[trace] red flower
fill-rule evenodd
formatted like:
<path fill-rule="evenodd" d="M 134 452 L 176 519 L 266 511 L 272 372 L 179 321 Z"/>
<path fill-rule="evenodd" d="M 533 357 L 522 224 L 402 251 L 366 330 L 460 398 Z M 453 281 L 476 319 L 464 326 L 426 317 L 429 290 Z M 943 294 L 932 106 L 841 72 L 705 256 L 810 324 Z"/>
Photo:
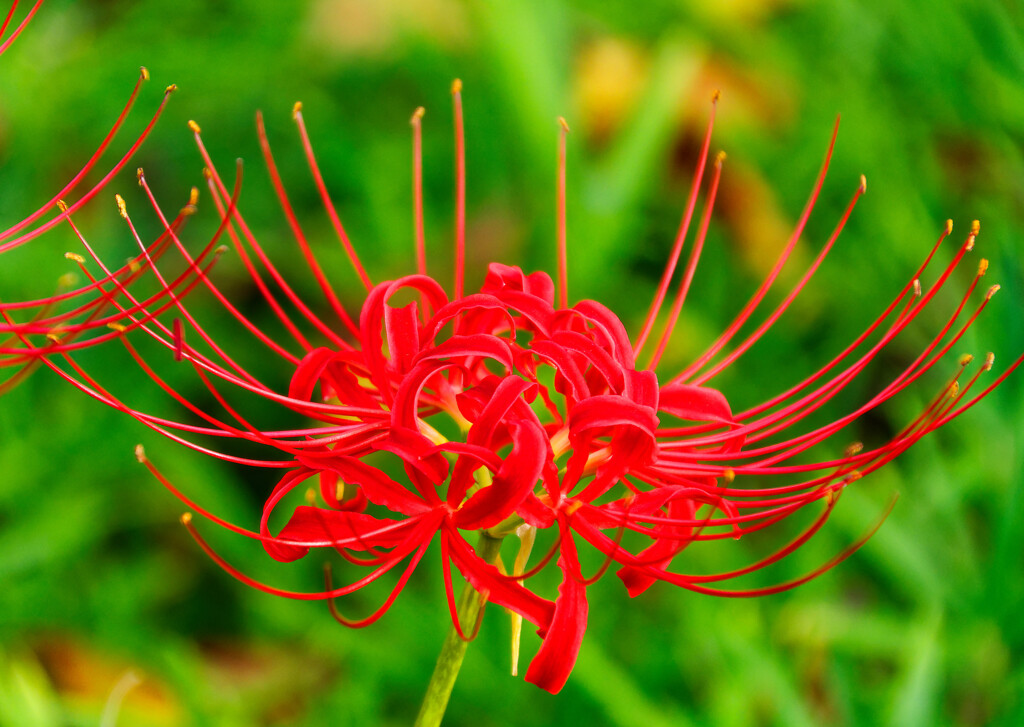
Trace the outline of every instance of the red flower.
<path fill-rule="evenodd" d="M 987 265 L 983 260 L 961 303 L 917 359 L 865 403 L 823 426 L 801 427 L 805 420 L 829 402 L 929 305 L 976 240 L 977 222 L 930 290 L 918 284 L 931 254 L 860 337 L 813 375 L 751 409 L 734 413 L 724 395 L 706 384 L 749 349 L 784 312 L 820 265 L 866 187 L 863 178 L 828 242 L 788 295 L 749 336 L 736 343 L 737 333 L 759 308 L 799 239 L 824 182 L 833 144 L 795 230 L 763 284 L 717 341 L 681 373 L 655 373 L 689 289 L 708 228 L 725 155 L 715 158 L 696 235 L 661 334 L 643 365 L 639 365 L 671 286 L 696 209 L 709 155 L 712 112 L 682 224 L 645 322 L 633 340 L 615 314 L 595 301 L 568 302 L 565 215 L 565 123 L 560 131 L 558 285 L 546 274 L 492 263 L 479 293 L 463 292 L 465 186 L 460 85 L 456 82 L 456 241 L 454 297 L 426 272 L 420 186 L 420 109 L 413 115 L 416 274 L 374 285 L 359 260 L 325 188 L 297 104 L 294 114 L 317 188 L 356 273 L 368 291 L 357 321 L 347 312 L 313 254 L 282 186 L 260 117 L 259 135 L 267 167 L 297 244 L 340 328 L 322 318 L 296 293 L 269 259 L 237 208 L 238 182 L 232 192 L 214 166 L 194 122 L 191 126 L 206 166 L 209 191 L 222 219 L 216 235 L 197 253 L 190 253 L 178 236 L 180 217 L 168 222 L 140 170 L 139 181 L 166 231 L 125 268 L 112 271 L 85 245 L 102 274 L 94 277 L 76 256 L 91 283 L 75 293 L 33 303 L 45 310 L 32 320 L 15 324 L 8 315 L 26 304 L 0 306 L 18 343 L 1 350 L 16 362 L 40 360 L 81 390 L 190 448 L 224 460 L 283 472 L 265 505 L 258 532 L 227 522 L 190 500 L 139 452 L 140 460 L 191 509 L 234 531 L 259 540 L 274 559 L 291 562 L 318 548 L 334 548 L 360 574 L 345 585 L 308 593 L 287 592 L 252 579 L 221 559 L 183 518 L 204 549 L 233 576 L 264 591 L 294 598 L 333 600 L 400 569 L 391 594 L 372 615 L 346 624 L 361 627 L 378 619 L 397 597 L 436 534 L 440 540 L 447 597 L 455 626 L 466 639 L 454 596 L 451 565 L 485 598 L 534 623 L 544 640 L 525 678 L 554 693 L 563 686 L 575 662 L 587 622 L 586 587 L 613 564 L 631 597 L 661 580 L 701 593 L 745 597 L 785 590 L 820 574 L 853 553 L 863 539 L 800 579 L 751 590 L 722 589 L 717 584 L 771 565 L 801 546 L 821 528 L 845 486 L 889 462 L 926 434 L 970 408 L 1021 363 L 1021 357 L 979 394 L 972 391 L 991 356 L 961 385 L 969 356 L 930 406 L 888 442 L 811 462 L 800 456 L 914 383 L 945 356 L 986 306 L 995 286 L 960 320 Z M 200 420 L 180 423 L 135 410 L 86 372 L 73 358 L 77 348 L 116 337 L 156 383 Z M 676 558 L 691 542 L 739 537 L 771 525 L 816 502 L 822 508 L 808 529 L 789 544 L 741 570 L 696 576 L 671 569 Z M 195 287 L 204 286 L 241 325 L 292 372 L 288 392 L 280 392 L 241 365 L 208 333 L 183 299 Z M 279 342 L 236 307 L 208 275 L 225 235 L 292 342 Z M 224 411 L 219 416 L 201 409 L 170 386 L 124 334 L 139 328 L 194 370 Z M 299 428 L 268 430 L 251 423 L 218 388 L 225 382 L 316 422 Z M 469 530 L 495 542 L 516 533 L 525 546 L 511 570 L 499 558 L 481 558 L 463 534 Z M 264 445 L 276 458 L 255 459 L 193 442 L 195 435 Z M 555 559 L 563 580 L 552 600 L 533 592 L 529 577 Z M 554 531 L 551 551 L 527 571 L 528 548 L 537 530 Z M 604 555 L 606 564 L 591 578 L 583 576 L 577 550 L 583 542 Z M 174 276 L 164 276 L 156 262 L 171 246 L 181 254 L 185 266 Z M 288 494 L 312 480 L 307 505 L 292 505 Z M 152 274 L 157 292 L 137 296 L 134 281 Z M 279 506 L 288 508 L 287 523 L 275 535 L 269 524 Z M 55 316 L 44 309 L 65 299 L 77 301 L 72 310 Z M 761 476 L 789 476 L 788 485 L 758 485 Z M 647 544 L 625 547 L 639 534 Z M 71 221 L 72 207 L 54 219 Z M 952 230 L 947 222 L 935 250 Z"/>

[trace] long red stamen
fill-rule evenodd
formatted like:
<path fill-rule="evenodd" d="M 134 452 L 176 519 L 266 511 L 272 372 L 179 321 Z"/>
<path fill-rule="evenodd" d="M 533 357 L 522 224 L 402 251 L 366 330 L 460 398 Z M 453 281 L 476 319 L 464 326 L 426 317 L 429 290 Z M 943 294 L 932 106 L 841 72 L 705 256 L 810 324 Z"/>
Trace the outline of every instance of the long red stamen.
<path fill-rule="evenodd" d="M 455 137 L 455 266 L 454 299 L 462 299 L 464 290 L 465 242 L 465 195 L 466 189 L 465 166 L 465 152 L 464 129 L 462 99 L 462 83 L 460 79 L 455 79 L 452 84 L 451 89 L 454 111 Z"/>
<path fill-rule="evenodd" d="M 569 130 L 568 124 L 564 118 L 559 117 L 559 131 L 557 177 L 557 235 L 559 296 L 558 303 L 560 309 L 568 309 L 567 278 L 567 241 L 566 218 L 566 143 Z"/>
<path fill-rule="evenodd" d="M 322 201 L 338 236 L 353 267 L 367 291 L 371 290 L 373 285 L 362 264 L 344 229 L 335 207 L 330 197 L 315 157 L 305 125 L 300 103 L 293 111 L 293 118 L 296 122 L 309 166 Z"/>
<path fill-rule="evenodd" d="M 680 255 L 696 207 L 696 203 L 709 152 L 717 105 L 720 95 L 716 90 L 712 96 L 711 109 L 708 123 L 691 186 L 690 193 L 676 237 L 673 249 L 662 275 L 657 292 L 640 333 L 633 347 L 634 358 L 638 358 L 650 334 L 667 292 Z"/>

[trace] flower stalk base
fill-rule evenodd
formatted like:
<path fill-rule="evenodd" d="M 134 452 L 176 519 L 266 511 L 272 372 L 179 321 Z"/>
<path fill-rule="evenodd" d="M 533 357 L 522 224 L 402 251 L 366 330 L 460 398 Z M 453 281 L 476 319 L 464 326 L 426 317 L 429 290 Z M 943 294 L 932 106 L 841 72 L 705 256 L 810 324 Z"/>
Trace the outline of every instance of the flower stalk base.
<path fill-rule="evenodd" d="M 463 639 L 453 623 L 446 636 L 414 727 L 436 727 L 441 724 L 456 680 L 460 670 L 469 642 Z M 457 607 L 458 616 L 464 635 L 475 634 L 482 614 L 482 601 L 476 590 L 467 583 L 462 592 Z M 478 554 L 485 562 L 492 563 L 499 553 L 502 540 L 481 531 L 477 549 Z"/>

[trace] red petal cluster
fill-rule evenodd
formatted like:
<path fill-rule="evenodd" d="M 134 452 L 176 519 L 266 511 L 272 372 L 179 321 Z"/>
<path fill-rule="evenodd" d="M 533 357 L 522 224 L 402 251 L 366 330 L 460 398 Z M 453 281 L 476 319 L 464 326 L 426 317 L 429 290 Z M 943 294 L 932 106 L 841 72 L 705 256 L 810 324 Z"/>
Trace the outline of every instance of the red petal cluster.
<path fill-rule="evenodd" d="M 192 449 L 232 462 L 281 470 L 256 531 L 227 522 L 190 500 L 139 452 L 140 460 L 191 509 L 234 531 L 258 540 L 279 561 L 293 561 L 316 549 L 334 549 L 359 573 L 347 584 L 311 593 L 287 592 L 258 582 L 228 564 L 185 522 L 210 555 L 234 576 L 265 591 L 294 598 L 335 599 L 397 572 L 392 593 L 372 615 L 346 624 L 359 627 L 376 621 L 396 598 L 435 538 L 439 538 L 449 607 L 460 632 L 451 565 L 485 598 L 532 622 L 544 640 L 525 677 L 553 693 L 563 687 L 576 659 L 588 618 L 586 588 L 612 564 L 631 597 L 660 580 L 710 595 L 747 596 L 783 591 L 820 574 L 854 552 L 863 539 L 802 578 L 765 588 L 729 591 L 716 585 L 775 563 L 804 544 L 825 523 L 842 488 L 893 459 L 926 434 L 970 408 L 1022 362 L 1019 358 L 982 392 L 969 395 L 991 357 L 962 385 L 959 378 L 972 362 L 965 356 L 933 402 L 891 440 L 815 460 L 806 453 L 917 381 L 947 355 L 991 299 L 994 287 L 965 313 L 987 264 L 983 260 L 972 283 L 920 356 L 860 406 L 821 426 L 803 426 L 808 417 L 827 405 L 933 302 L 976 241 L 976 224 L 927 291 L 918 282 L 952 227 L 948 223 L 928 258 L 853 342 L 813 375 L 746 411 L 734 412 L 723 394 L 706 384 L 753 346 L 786 309 L 821 264 L 864 190 L 863 179 L 831 236 L 793 288 L 742 340 L 736 338 L 764 301 L 800 237 L 823 184 L 832 144 L 803 213 L 768 277 L 721 336 L 686 368 L 669 376 L 657 369 L 694 275 L 711 216 L 724 156 L 714 159 L 702 214 L 681 277 L 675 274 L 704 183 L 712 126 L 710 121 L 679 233 L 646 320 L 632 339 L 617 316 L 594 300 L 568 304 L 565 245 L 564 122 L 559 140 L 559 285 L 546 274 L 492 263 L 479 293 L 463 293 L 464 203 L 460 87 L 456 87 L 457 157 L 456 277 L 453 298 L 425 271 L 420 190 L 420 110 L 413 117 L 417 274 L 373 285 L 349 240 L 318 169 L 298 104 L 294 114 L 316 186 L 355 272 L 368 291 L 357 320 L 350 316 L 319 265 L 285 194 L 260 118 L 262 151 L 286 219 L 336 324 L 329 323 L 298 295 L 269 258 L 236 206 L 240 181 L 230 190 L 212 163 L 194 122 L 191 129 L 208 169 L 207 186 L 221 221 L 217 234 L 195 253 L 179 237 L 182 218 L 167 219 L 140 170 L 139 181 L 165 231 L 148 246 L 136 235 L 139 255 L 123 269 L 110 269 L 81 238 L 100 274 L 75 255 L 90 282 L 82 289 L 39 301 L 0 304 L 10 339 L 0 350 L 4 364 L 44 363 L 76 387 Z M 770 526 L 816 502 L 821 511 L 795 540 L 744 568 L 716 574 L 688 574 L 674 568 L 678 555 L 693 542 L 735 538 Z M 115 338 L 160 387 L 195 417 L 182 423 L 137 410 L 83 369 L 74 358 L 77 349 Z M 287 392 L 277 391 L 230 356 L 184 302 L 196 286 L 205 288 L 250 335 L 292 372 Z M 229 242 L 290 340 L 279 341 L 237 307 L 208 275 L 222 238 Z M 178 360 L 188 362 L 223 411 L 217 414 L 197 406 L 162 378 L 126 334 L 138 329 Z M 525 544 L 537 530 L 551 530 L 551 550 L 528 571 L 524 551 L 513 568 L 478 555 L 466 534 L 497 540 L 517 534 Z M 218 387 L 226 384 L 281 406 L 313 423 L 299 428 L 270 430 L 253 425 Z M 275 454 L 269 460 L 245 457 L 195 442 L 196 436 L 262 445 Z M 535 592 L 530 578 L 555 559 L 562 581 L 552 599 Z M 584 544 L 602 554 L 605 565 L 589 579 L 581 571 L 578 548 Z M 658 319 L 665 322 L 657 346 L 644 365 L 637 365 Z M 183 260 L 176 275 L 164 275 L 158 262 L 173 249 Z M 48 226 L 70 222 L 73 209 L 64 205 Z M 310 484 L 307 505 L 296 505 L 290 494 Z M 679 278 L 668 316 L 659 315 L 675 278 Z M 155 293 L 136 293 L 141 276 L 156 282 Z M 785 484 L 761 485 L 758 477 L 788 478 Z M 122 202 L 121 214 L 135 233 Z"/>

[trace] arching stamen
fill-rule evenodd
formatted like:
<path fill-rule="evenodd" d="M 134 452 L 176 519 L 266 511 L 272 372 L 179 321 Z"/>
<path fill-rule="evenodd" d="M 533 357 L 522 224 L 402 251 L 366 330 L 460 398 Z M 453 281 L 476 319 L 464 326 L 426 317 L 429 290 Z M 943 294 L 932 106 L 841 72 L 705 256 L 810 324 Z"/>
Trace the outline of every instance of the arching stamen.
<path fill-rule="evenodd" d="M 708 124 L 692 182 L 689 196 L 671 254 L 662 275 L 657 292 L 634 347 L 634 357 L 638 357 L 652 329 L 666 295 L 682 249 L 696 206 L 697 197 L 707 161 L 717 105 L 721 94 L 716 90 L 712 97 L 710 114 Z"/>
<path fill-rule="evenodd" d="M 832 135 L 820 170 L 816 182 L 793 231 L 786 245 L 781 252 L 768 275 L 748 302 L 729 326 L 701 356 L 681 372 L 673 381 L 685 381 L 704 366 L 710 359 L 728 343 L 757 308 L 777 278 L 799 241 L 823 186 L 832 156 L 839 128 L 839 118 L 837 117 Z"/>
<path fill-rule="evenodd" d="M 757 329 L 732 351 L 710 369 L 692 380 L 693 385 L 701 385 L 713 378 L 741 356 L 754 345 L 788 308 L 803 289 L 822 263 L 843 230 L 859 199 L 866 191 L 866 178 L 861 174 L 861 182 L 831 235 L 811 265 L 785 298 Z"/>
<path fill-rule="evenodd" d="M 414 111 L 410 121 L 412 129 L 412 157 L 413 179 L 412 184 L 413 206 L 413 223 L 418 275 L 427 275 L 425 245 L 423 205 L 422 168 L 422 119 L 425 114 L 425 108 L 421 106 Z"/>
<path fill-rule="evenodd" d="M 557 233 L 559 297 L 558 302 L 559 308 L 564 309 L 568 308 L 567 281 L 567 241 L 566 218 L 566 141 L 569 130 L 569 126 L 564 118 L 559 117 L 559 132 L 557 174 Z"/>
<path fill-rule="evenodd" d="M 708 230 L 722 171 L 722 165 L 726 156 L 724 152 L 720 152 L 716 157 L 712 179 L 705 203 L 704 211 L 685 271 L 672 306 L 671 312 L 655 352 L 652 356 L 647 368 L 652 370 L 656 368 L 672 334 L 690 287 L 702 250 Z"/>
<path fill-rule="evenodd" d="M 367 291 L 371 290 L 373 285 L 344 229 L 339 216 L 328 192 L 315 157 L 305 125 L 300 103 L 293 108 L 293 118 L 297 125 L 310 169 L 326 211 L 352 265 Z"/>
<path fill-rule="evenodd" d="M 452 82 L 451 91 L 453 99 L 455 134 L 455 260 L 454 300 L 463 298 L 464 288 L 465 245 L 465 193 L 466 189 L 464 128 L 462 98 L 462 82 L 459 78 Z"/>
<path fill-rule="evenodd" d="M 126 117 L 147 74 L 142 73 L 132 94 L 114 125 L 97 150 L 80 171 L 63 189 L 37 211 L 14 226 L 0 233 L 0 252 L 16 247 L 44 233 L 60 224 L 62 217 L 58 215 L 37 228 L 12 239 L 8 239 L 37 220 L 80 181 L 94 166 Z M 74 213 L 99 193 L 112 178 L 121 171 L 149 135 L 163 112 L 171 94 L 176 90 L 176 85 L 168 86 L 159 105 L 148 123 L 124 155 L 96 184 L 79 199 L 68 207 L 69 212 Z"/>
<path fill-rule="evenodd" d="M 7 39 L 0 45 L 0 56 L 4 53 L 25 28 L 43 2 L 43 0 L 37 0 L 26 16 Z M 15 1 L 12 6 L 0 30 L 0 38 L 3 33 L 10 21 L 18 2 Z"/>

